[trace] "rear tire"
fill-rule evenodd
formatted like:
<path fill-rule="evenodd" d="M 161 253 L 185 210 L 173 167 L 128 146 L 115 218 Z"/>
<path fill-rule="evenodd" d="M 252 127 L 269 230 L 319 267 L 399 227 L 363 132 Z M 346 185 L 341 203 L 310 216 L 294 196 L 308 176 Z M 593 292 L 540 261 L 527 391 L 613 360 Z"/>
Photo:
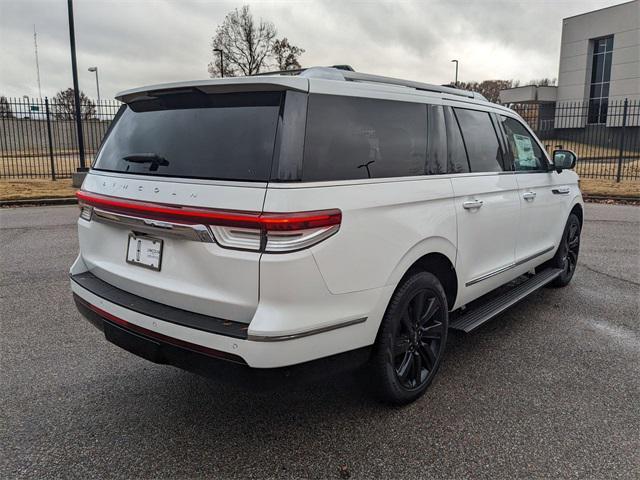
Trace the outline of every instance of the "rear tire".
<path fill-rule="evenodd" d="M 403 405 L 411 402 L 423 395 L 436 374 L 441 362 L 446 344 L 448 324 L 448 305 L 444 290 L 440 282 L 433 274 L 426 272 L 416 272 L 404 280 L 394 292 L 382 321 L 375 347 L 372 355 L 370 367 L 372 371 L 378 396 L 384 401 L 396 405 Z"/>
<path fill-rule="evenodd" d="M 567 221 L 563 234 L 560 245 L 554 257 L 549 263 L 554 268 L 560 268 L 564 271 L 550 283 L 551 287 L 559 288 L 564 287 L 569 284 L 574 275 L 577 264 L 580 245 L 580 239 L 581 229 L 580 220 L 575 214 L 571 213 Z"/>

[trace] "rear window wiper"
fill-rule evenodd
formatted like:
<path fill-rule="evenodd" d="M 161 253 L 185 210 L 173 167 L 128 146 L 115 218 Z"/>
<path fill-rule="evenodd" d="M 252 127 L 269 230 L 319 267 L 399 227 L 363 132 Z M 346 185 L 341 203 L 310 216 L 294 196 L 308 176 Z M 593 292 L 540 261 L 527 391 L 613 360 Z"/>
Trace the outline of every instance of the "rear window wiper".
<path fill-rule="evenodd" d="M 159 166 L 168 166 L 170 161 L 154 153 L 132 153 L 121 158 L 127 162 L 144 164 L 149 163 L 151 164 L 149 168 L 150 171 L 157 171 Z"/>

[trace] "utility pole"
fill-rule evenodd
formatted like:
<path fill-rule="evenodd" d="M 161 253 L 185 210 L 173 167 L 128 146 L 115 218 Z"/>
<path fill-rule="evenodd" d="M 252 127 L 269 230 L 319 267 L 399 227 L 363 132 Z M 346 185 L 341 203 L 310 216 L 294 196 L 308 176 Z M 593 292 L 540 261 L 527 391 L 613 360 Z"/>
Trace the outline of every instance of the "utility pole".
<path fill-rule="evenodd" d="M 222 50 L 218 48 L 214 48 L 213 52 L 218 52 L 220 56 L 220 70 L 221 78 L 225 77 L 224 76 L 223 61 L 223 52 Z"/>
<path fill-rule="evenodd" d="M 454 84 L 457 88 L 458 82 L 458 69 L 459 61 L 456 59 L 452 60 L 451 61 L 451 62 L 455 62 L 456 67 L 455 70 L 455 80 Z"/>
<path fill-rule="evenodd" d="M 74 91 L 75 114 L 79 153 L 79 160 L 80 166 L 77 171 L 80 172 L 86 172 L 84 142 L 81 117 L 80 93 L 78 80 L 76 54 L 73 9 L 73 5 L 72 0 L 68 0 L 68 9 L 69 29 L 71 56 Z"/>
<path fill-rule="evenodd" d="M 39 95 L 40 100 L 42 98 L 41 91 L 41 84 L 40 77 L 39 64 L 38 53 L 37 38 L 36 27 L 34 23 L 34 42 L 35 58 L 36 64 L 37 80 Z"/>

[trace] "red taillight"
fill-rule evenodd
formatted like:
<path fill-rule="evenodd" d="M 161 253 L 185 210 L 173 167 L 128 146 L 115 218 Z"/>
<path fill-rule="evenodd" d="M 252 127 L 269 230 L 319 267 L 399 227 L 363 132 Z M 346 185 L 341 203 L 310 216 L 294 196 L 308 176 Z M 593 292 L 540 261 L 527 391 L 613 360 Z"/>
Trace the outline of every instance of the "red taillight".
<path fill-rule="evenodd" d="M 287 252 L 309 247 L 329 237 L 338 231 L 342 218 L 341 210 L 336 209 L 288 213 L 267 213 L 221 210 L 166 205 L 112 197 L 79 190 L 76 194 L 81 207 L 88 206 L 107 211 L 162 221 L 191 224 L 200 224 L 209 226 L 219 244 L 224 247 L 254 250 L 263 250 L 269 252 Z"/>

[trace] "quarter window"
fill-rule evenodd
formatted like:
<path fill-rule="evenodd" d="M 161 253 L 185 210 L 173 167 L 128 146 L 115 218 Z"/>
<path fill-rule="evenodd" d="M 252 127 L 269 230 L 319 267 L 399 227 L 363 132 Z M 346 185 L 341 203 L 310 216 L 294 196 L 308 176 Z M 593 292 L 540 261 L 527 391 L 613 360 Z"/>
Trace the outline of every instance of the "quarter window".
<path fill-rule="evenodd" d="M 542 150 L 536 141 L 522 124 L 518 121 L 512 118 L 501 116 L 499 118 L 504 129 L 508 144 L 509 150 L 513 158 L 514 167 L 516 171 L 534 171 L 545 170 L 543 166 L 545 162 Z"/>
<path fill-rule="evenodd" d="M 309 100 L 304 154 L 303 181 L 327 181 L 424 175 L 426 162 L 427 109 L 424 104 L 364 98 L 323 95 L 310 95 Z"/>
<path fill-rule="evenodd" d="M 489 113 L 480 111 L 455 108 L 455 113 L 461 129 L 469 160 L 471 172 L 499 172 L 504 170 L 502 164 L 502 153 Z"/>

